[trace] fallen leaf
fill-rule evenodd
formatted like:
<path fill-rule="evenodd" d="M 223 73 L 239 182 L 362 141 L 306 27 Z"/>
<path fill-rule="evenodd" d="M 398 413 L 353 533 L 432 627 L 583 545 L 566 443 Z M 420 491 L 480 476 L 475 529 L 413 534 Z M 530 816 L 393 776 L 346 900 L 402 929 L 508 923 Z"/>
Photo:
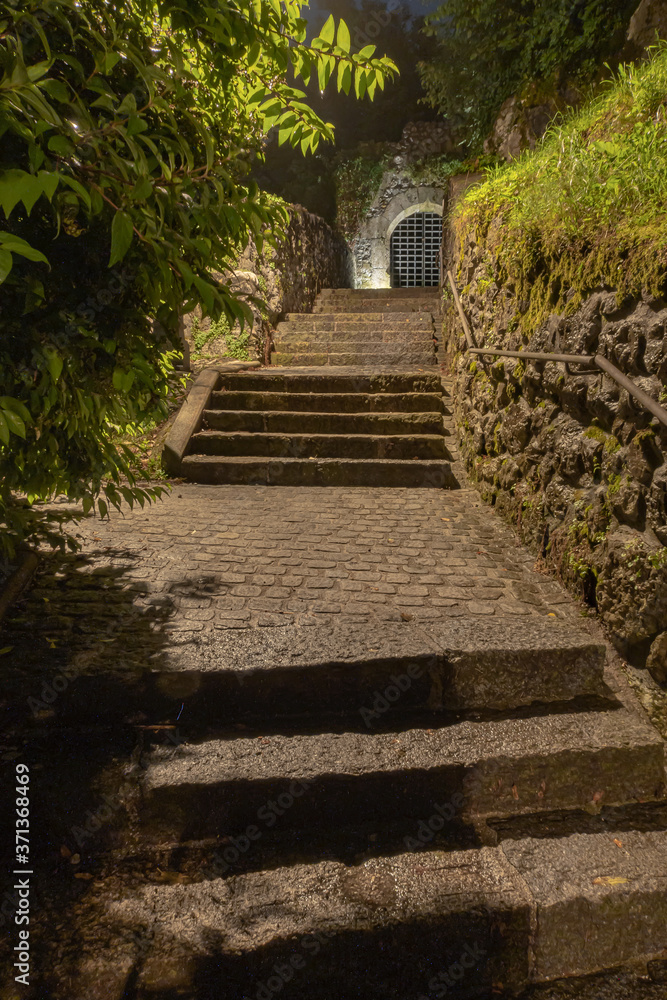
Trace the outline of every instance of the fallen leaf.
<path fill-rule="evenodd" d="M 512 787 L 512 791 L 513 797 L 515 800 L 519 800 L 519 795 L 518 790 L 516 785 L 515 783 Z"/>
<path fill-rule="evenodd" d="M 606 876 L 603 877 L 599 877 L 593 880 L 593 884 L 606 885 L 615 885 L 627 883 L 630 881 L 624 877 Z"/>
<path fill-rule="evenodd" d="M 614 842 L 617 847 L 622 848 L 623 846 L 622 841 L 616 838 L 614 838 Z"/>
<path fill-rule="evenodd" d="M 72 852 L 70 850 L 66 845 L 62 845 L 60 848 L 60 853 L 61 857 L 66 858 L 71 857 Z"/>
<path fill-rule="evenodd" d="M 93 875 L 89 873 L 82 872 L 78 872 L 74 874 L 74 878 L 88 880 L 93 878 Z"/>
<path fill-rule="evenodd" d="M 80 854 L 76 853 L 70 856 L 70 863 L 74 865 L 76 865 L 80 863 L 81 859 Z"/>
<path fill-rule="evenodd" d="M 4 655 L 10 652 L 11 652 L 14 647 L 12 646 L 8 646 L 1 649 L 0 650 L 0 655 Z"/>
<path fill-rule="evenodd" d="M 548 617 L 556 617 L 555 613 L 548 613 Z"/>
<path fill-rule="evenodd" d="M 401 618 L 405 621 L 412 621 L 414 616 L 403 612 L 401 612 Z"/>
<path fill-rule="evenodd" d="M 448 518 L 444 518 L 444 517 L 440 519 L 443 521 L 449 522 L 451 520 Z"/>

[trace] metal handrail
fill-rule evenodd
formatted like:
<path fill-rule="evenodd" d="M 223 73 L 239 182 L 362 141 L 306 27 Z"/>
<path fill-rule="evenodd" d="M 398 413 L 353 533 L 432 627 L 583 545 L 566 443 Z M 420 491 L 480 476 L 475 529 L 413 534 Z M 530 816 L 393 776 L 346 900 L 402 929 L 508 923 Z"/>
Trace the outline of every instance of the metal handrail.
<path fill-rule="evenodd" d="M 457 309 L 465 332 L 467 354 L 508 357 L 531 360 L 539 360 L 568 363 L 592 364 L 609 376 L 632 396 L 667 428 L 667 410 L 654 400 L 651 396 L 638 386 L 606 358 L 600 355 L 571 355 L 548 352 L 510 351 L 493 348 L 479 348 L 475 345 L 469 325 L 463 309 L 451 271 L 447 270 L 447 274 Z"/>

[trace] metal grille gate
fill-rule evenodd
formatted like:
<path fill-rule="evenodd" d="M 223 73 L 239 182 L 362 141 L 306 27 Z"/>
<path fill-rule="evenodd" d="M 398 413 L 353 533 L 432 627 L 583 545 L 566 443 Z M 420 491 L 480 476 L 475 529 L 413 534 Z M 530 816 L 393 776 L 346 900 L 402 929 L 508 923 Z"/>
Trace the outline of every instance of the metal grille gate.
<path fill-rule="evenodd" d="M 406 287 L 437 286 L 439 282 L 439 253 L 442 240 L 442 217 L 436 213 L 417 212 L 409 216 L 398 224 L 391 237 L 390 250 L 391 287 Z"/>

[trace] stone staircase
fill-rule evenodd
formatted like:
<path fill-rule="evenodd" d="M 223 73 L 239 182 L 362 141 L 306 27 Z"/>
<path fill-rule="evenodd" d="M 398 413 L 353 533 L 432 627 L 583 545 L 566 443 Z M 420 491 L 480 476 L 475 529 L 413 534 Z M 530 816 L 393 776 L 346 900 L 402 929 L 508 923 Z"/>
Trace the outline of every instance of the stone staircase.
<path fill-rule="evenodd" d="M 375 367 L 398 366 L 435 366 L 437 342 L 435 320 L 440 314 L 440 289 L 406 288 L 402 289 L 331 289 L 322 291 L 318 296 L 311 314 L 290 314 L 276 329 L 271 364 L 283 366 L 356 366 L 371 365 Z"/>
<path fill-rule="evenodd" d="M 143 711 L 146 735 L 132 779 L 119 768 L 115 781 L 134 784 L 134 793 L 86 852 L 85 869 L 95 875 L 96 889 L 78 903 L 72 926 L 63 929 L 47 996 L 53 1000 L 243 1000 L 283 995 L 294 1000 L 403 1000 L 414 997 L 510 997 L 532 984 L 609 968 L 643 956 L 659 972 L 667 941 L 667 849 L 663 742 L 641 714 L 602 646 L 573 626 L 542 619 L 513 630 L 510 623 L 383 626 L 381 634 L 349 625 L 292 631 L 286 646 L 248 633 L 221 636 L 216 645 L 190 649 L 187 662 L 160 660 L 151 687 L 127 691 L 123 712 Z M 97 725 L 118 726 L 117 708 L 88 689 L 87 704 L 98 704 Z M 173 718 L 181 701 L 187 705 L 187 725 L 161 733 L 160 719 Z"/>
<path fill-rule="evenodd" d="M 667 977 L 667 819 L 664 742 L 640 708 L 611 650 L 582 623 L 560 589 L 533 570 L 531 561 L 472 491 L 406 491 L 405 487 L 458 487 L 449 388 L 434 364 L 434 296 L 422 290 L 322 292 L 310 317 L 292 317 L 276 332 L 275 368 L 238 374 L 202 373 L 175 425 L 166 452 L 170 472 L 198 483 L 278 487 L 274 490 L 182 486 L 159 508 L 185 511 L 170 532 L 167 514 L 131 512 L 118 527 L 98 520 L 88 529 L 100 561 L 82 595 L 61 572 L 64 600 L 27 669 L 33 687 L 47 657 L 61 682 L 43 720 L 30 721 L 23 757 L 49 762 L 38 790 L 44 856 L 52 857 L 89 815 L 93 832 L 78 834 L 81 854 L 60 853 L 61 872 L 46 877 L 30 934 L 41 954 L 35 997 L 62 1000 L 424 1000 L 435 998 L 636 1000 L 605 982 L 553 994 L 550 982 L 639 963 L 650 988 Z M 73 592 L 88 640 L 72 661 L 52 629 L 71 614 Z M 141 595 L 117 628 L 118 611 L 140 585 Z M 106 571 L 104 609 L 88 614 Z M 426 528 L 418 512 L 437 500 Z M 541 593 L 558 611 L 535 610 Z M 85 761 L 87 781 L 71 765 Z M 15 1000 L 14 981 L 0 997 Z"/>
<path fill-rule="evenodd" d="M 170 469 L 175 474 L 199 483 L 325 486 L 377 486 L 455 488 L 459 485 L 451 464 L 456 458 L 448 384 L 434 371 L 368 373 L 349 366 L 340 370 L 268 370 L 219 376 L 180 461 Z"/>

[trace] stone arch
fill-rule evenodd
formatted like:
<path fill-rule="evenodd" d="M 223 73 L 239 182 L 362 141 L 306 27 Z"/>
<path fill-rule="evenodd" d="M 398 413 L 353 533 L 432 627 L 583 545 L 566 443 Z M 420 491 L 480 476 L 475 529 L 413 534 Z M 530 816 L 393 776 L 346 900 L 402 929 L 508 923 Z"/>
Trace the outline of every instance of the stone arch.
<path fill-rule="evenodd" d="M 443 214 L 443 190 L 433 187 L 415 187 L 403 190 L 382 207 L 381 211 L 367 219 L 361 226 L 353 248 L 355 260 L 355 287 L 365 287 L 386 288 L 390 287 L 390 247 L 391 235 L 398 224 L 412 214 L 423 211 Z"/>
<path fill-rule="evenodd" d="M 400 223 L 410 216 L 419 212 L 425 212 L 438 214 L 442 217 L 443 211 L 442 203 L 438 204 L 429 200 L 406 209 L 399 213 L 390 224 L 387 230 L 387 238 L 390 239 L 395 229 Z"/>

